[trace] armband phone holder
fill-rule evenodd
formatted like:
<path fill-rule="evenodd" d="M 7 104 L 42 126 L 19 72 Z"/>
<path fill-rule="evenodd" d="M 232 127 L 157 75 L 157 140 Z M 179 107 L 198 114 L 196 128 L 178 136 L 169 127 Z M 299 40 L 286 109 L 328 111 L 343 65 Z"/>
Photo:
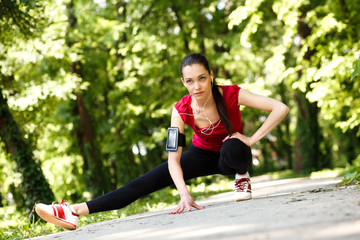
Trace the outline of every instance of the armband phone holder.
<path fill-rule="evenodd" d="M 180 146 L 185 147 L 186 144 L 185 135 L 179 132 L 179 128 L 177 127 L 169 127 L 168 129 L 166 145 L 166 151 L 177 151 L 179 145 Z"/>

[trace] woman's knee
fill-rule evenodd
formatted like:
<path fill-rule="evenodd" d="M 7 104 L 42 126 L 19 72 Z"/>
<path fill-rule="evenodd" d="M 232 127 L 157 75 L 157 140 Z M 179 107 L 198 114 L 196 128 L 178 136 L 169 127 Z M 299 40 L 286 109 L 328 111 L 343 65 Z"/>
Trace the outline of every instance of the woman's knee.
<path fill-rule="evenodd" d="M 250 166 L 252 160 L 252 156 L 250 147 L 243 143 L 243 142 L 236 138 L 233 138 L 229 139 L 224 142 L 220 151 L 221 159 L 227 166 L 236 170 L 240 173 L 239 171 L 246 172 L 247 170 Z"/>

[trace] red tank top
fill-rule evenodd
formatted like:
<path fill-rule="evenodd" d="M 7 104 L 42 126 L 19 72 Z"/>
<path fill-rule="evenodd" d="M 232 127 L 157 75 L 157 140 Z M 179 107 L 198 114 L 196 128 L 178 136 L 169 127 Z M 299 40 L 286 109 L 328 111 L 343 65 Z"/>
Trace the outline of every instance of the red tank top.
<path fill-rule="evenodd" d="M 191 105 L 191 101 L 192 99 L 190 94 L 188 94 L 175 104 L 175 107 L 181 117 L 186 124 L 193 128 L 194 132 L 192 142 L 194 146 L 207 150 L 214 151 L 220 151 L 222 145 L 222 141 L 227 135 L 226 129 L 221 122 L 217 121 L 213 126 L 217 126 L 210 135 L 208 135 L 201 133 L 202 128 L 196 128 Z M 229 115 L 232 126 L 232 133 L 238 132 L 243 133 L 243 128 L 242 124 L 240 111 L 238 105 L 238 96 L 240 88 L 236 85 L 231 85 L 227 86 L 219 86 L 223 91 L 223 96 Z"/>

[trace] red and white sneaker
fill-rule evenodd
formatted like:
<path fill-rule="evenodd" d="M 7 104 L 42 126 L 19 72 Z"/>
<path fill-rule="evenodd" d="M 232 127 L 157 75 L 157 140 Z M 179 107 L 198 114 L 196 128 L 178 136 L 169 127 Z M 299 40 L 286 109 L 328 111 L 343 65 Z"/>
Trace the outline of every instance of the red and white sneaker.
<path fill-rule="evenodd" d="M 48 222 L 52 223 L 58 226 L 68 230 L 75 230 L 79 222 L 79 216 L 71 205 L 66 201 L 62 200 L 63 201 L 59 204 L 54 204 L 50 205 L 42 204 L 43 203 L 36 204 L 35 210 L 38 215 L 43 219 Z"/>
<path fill-rule="evenodd" d="M 235 201 L 239 201 L 251 199 L 252 198 L 251 189 L 251 185 L 250 176 L 247 172 L 246 177 L 239 177 L 236 173 L 235 182 L 235 193 L 234 195 Z"/>

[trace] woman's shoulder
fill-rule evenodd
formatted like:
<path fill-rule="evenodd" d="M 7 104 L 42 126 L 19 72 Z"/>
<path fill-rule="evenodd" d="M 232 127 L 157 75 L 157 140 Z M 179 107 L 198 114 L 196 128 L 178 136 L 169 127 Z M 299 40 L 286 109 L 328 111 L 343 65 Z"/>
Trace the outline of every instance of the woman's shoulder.
<path fill-rule="evenodd" d="M 175 104 L 175 108 L 179 111 L 180 110 L 181 112 L 185 112 L 188 108 L 188 107 L 191 102 L 191 94 L 189 94 L 184 96 Z"/>
<path fill-rule="evenodd" d="M 241 89 L 238 85 L 234 84 L 232 85 L 221 85 L 219 86 L 222 90 L 225 101 L 232 99 L 236 99 L 238 98 L 239 90 Z"/>
<path fill-rule="evenodd" d="M 191 110 L 191 95 L 189 94 L 187 95 L 186 95 L 175 104 L 174 107 L 175 108 L 182 119 L 186 124 L 191 124 L 192 121 L 190 116 Z"/>
<path fill-rule="evenodd" d="M 227 92 L 230 91 L 230 92 L 239 91 L 240 89 L 240 87 L 238 85 L 234 84 L 230 85 L 219 85 L 219 86 L 224 92 L 227 91 Z"/>

